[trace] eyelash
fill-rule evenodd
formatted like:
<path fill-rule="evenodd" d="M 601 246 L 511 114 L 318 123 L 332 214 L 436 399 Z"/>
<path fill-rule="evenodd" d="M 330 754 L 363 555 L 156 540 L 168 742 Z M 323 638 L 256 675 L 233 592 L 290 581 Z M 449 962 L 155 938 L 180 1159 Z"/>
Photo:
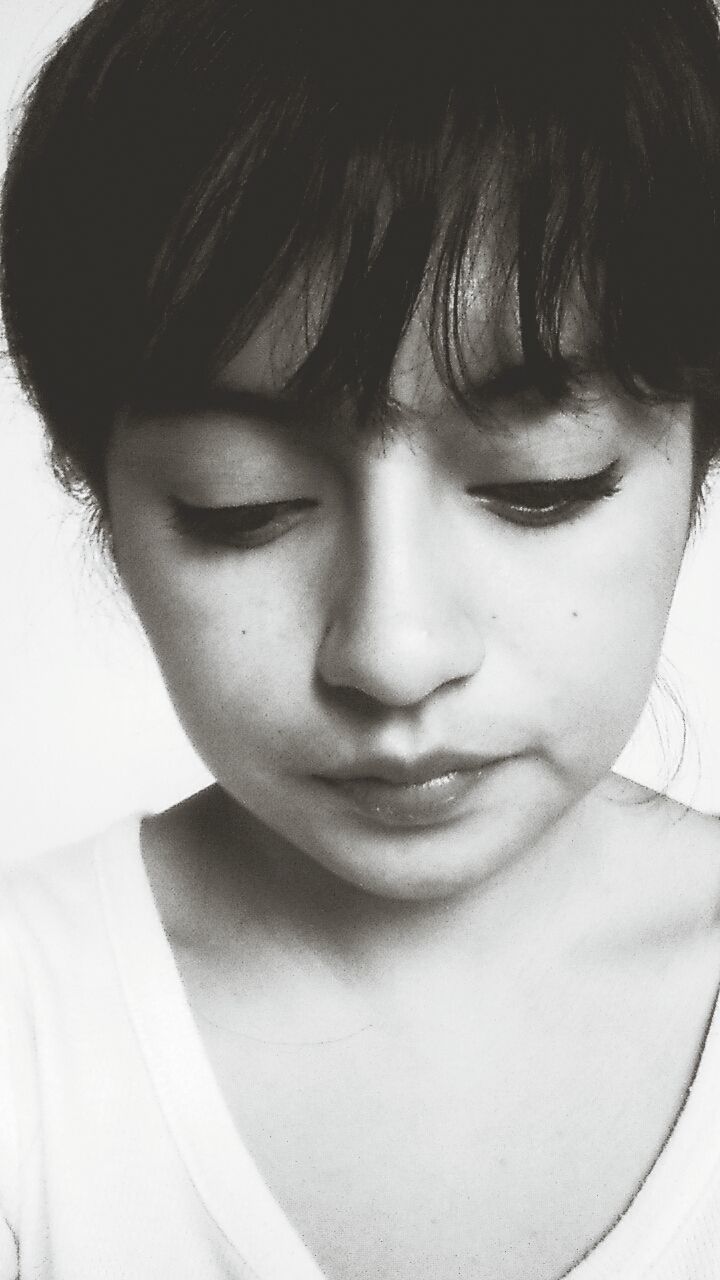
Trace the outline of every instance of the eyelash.
<path fill-rule="evenodd" d="M 598 473 L 574 479 L 491 485 L 470 490 L 470 495 L 480 500 L 489 511 L 508 523 L 531 529 L 542 529 L 568 522 L 596 503 L 617 493 L 620 487 L 617 462 Z M 316 501 L 301 499 L 271 503 L 210 507 L 194 506 L 176 498 L 173 503 L 172 524 L 177 532 L 207 546 L 251 550 L 271 543 L 290 531 L 306 512 L 317 507 Z"/>
<path fill-rule="evenodd" d="M 205 545 L 250 550 L 274 541 L 292 528 L 306 511 L 317 506 L 314 501 L 303 499 L 272 503 L 211 507 L 193 506 L 175 498 L 171 524 L 180 533 Z"/>
<path fill-rule="evenodd" d="M 530 482 L 522 484 L 504 484 L 481 487 L 472 491 L 473 495 L 483 502 L 489 510 L 509 523 L 530 528 L 541 529 L 570 521 L 601 500 L 612 497 L 619 491 L 621 482 L 616 461 L 600 472 L 587 476 L 564 480 Z"/>

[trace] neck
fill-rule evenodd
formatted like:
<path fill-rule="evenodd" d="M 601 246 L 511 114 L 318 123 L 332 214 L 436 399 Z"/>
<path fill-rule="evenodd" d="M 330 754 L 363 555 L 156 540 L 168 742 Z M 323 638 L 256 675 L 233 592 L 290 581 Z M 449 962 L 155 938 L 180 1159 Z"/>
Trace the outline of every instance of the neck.
<path fill-rule="evenodd" d="M 607 874 L 607 800 L 593 792 L 570 810 L 532 846 L 519 851 L 508 866 L 451 896 L 421 901 L 379 897 L 341 879 L 281 839 L 217 791 L 207 795 L 213 819 L 210 826 L 212 906 L 205 914 L 222 948 L 230 951 L 253 930 L 267 932 L 266 943 L 293 955 L 295 964 L 302 954 L 323 958 L 335 970 L 350 974 L 355 982 L 388 984 L 389 973 L 412 975 L 416 986 L 420 974 L 442 975 L 450 969 L 485 966 L 509 955 L 533 956 L 584 930 L 597 914 L 597 878 Z M 203 836 L 207 848 L 208 827 Z"/>

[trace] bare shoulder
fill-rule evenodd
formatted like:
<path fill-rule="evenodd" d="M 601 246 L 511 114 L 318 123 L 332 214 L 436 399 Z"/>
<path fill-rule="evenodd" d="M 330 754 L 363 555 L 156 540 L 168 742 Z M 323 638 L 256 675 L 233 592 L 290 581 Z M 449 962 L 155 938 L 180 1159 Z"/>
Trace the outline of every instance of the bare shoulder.
<path fill-rule="evenodd" d="M 207 818 L 216 788 L 209 789 L 191 796 L 169 809 L 143 820 L 141 832 L 141 844 L 146 871 L 163 924 L 168 936 L 175 938 L 193 934 L 196 927 L 207 869 Z"/>
<path fill-rule="evenodd" d="M 694 878 L 704 894 L 709 916 L 714 922 L 720 922 L 720 819 L 717 815 L 703 813 L 673 801 L 667 801 L 669 821 L 667 839 L 670 856 L 679 876 L 685 885 Z"/>
<path fill-rule="evenodd" d="M 620 815 L 624 840 L 642 873 L 649 907 L 657 893 L 676 917 L 715 927 L 720 924 L 720 816 L 705 813 L 625 779 L 617 779 L 617 800 L 616 813 Z"/>
<path fill-rule="evenodd" d="M 219 912 L 242 893 L 248 858 L 247 851 L 253 847 L 251 831 L 252 819 L 237 806 L 229 805 L 218 786 L 214 785 L 183 800 L 175 806 L 144 821 L 141 832 L 143 858 L 158 910 L 168 937 L 177 945 L 190 946 L 206 934 L 211 918 L 209 905 L 212 893 L 215 911 Z"/>
<path fill-rule="evenodd" d="M 649 793 L 651 797 L 649 803 L 655 810 L 658 833 L 665 840 L 669 853 L 683 856 L 690 860 L 695 858 L 699 860 L 708 859 L 710 866 L 720 862 L 720 816 L 705 813 L 666 796 Z"/>

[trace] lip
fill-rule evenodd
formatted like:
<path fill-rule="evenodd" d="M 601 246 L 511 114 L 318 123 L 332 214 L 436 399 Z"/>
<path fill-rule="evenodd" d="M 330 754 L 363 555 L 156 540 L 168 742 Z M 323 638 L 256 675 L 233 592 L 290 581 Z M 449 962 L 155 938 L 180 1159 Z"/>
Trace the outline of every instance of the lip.
<path fill-rule="evenodd" d="M 412 828 L 430 826 L 450 820 L 459 814 L 465 800 L 470 797 L 497 759 L 440 752 L 412 760 L 374 758 L 320 779 L 348 802 L 357 812 L 386 826 Z"/>

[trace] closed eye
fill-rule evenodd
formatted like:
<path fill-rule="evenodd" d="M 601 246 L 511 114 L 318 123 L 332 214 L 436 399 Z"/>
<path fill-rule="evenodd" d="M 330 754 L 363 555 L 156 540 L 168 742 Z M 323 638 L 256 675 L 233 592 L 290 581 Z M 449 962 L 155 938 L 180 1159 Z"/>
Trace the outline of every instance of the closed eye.
<path fill-rule="evenodd" d="M 234 548 L 248 550 L 265 545 L 280 538 L 297 524 L 308 510 L 318 506 L 314 500 L 298 499 L 278 502 L 229 506 L 196 506 L 175 498 L 173 502 L 172 525 L 182 535 L 207 546 Z"/>
<path fill-rule="evenodd" d="M 507 522 L 531 528 L 542 528 L 569 521 L 603 499 L 613 496 L 620 489 L 619 460 L 599 472 L 580 477 L 479 486 L 470 491 L 473 497 L 478 498 L 484 507 Z"/>

